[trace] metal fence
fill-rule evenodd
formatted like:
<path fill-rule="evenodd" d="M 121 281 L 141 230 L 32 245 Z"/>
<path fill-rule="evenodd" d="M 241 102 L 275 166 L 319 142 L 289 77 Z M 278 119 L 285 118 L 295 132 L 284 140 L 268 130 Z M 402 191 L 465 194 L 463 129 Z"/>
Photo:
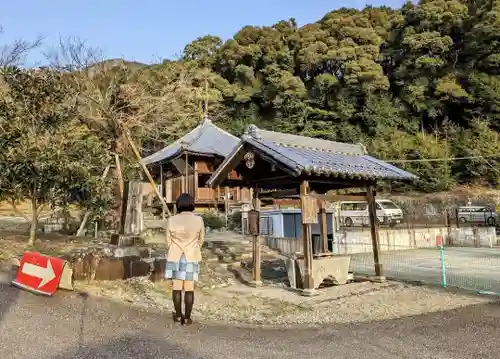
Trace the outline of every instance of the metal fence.
<path fill-rule="evenodd" d="M 405 246 L 388 247 L 381 245 L 380 260 L 384 269 L 384 275 L 390 279 L 438 285 L 445 287 L 453 287 L 485 293 L 500 294 L 500 248 L 495 242 L 488 246 L 477 246 L 477 242 L 471 241 L 464 241 L 461 246 L 442 245 L 426 248 L 409 248 Z M 372 252 L 350 254 L 351 259 L 350 270 L 356 274 L 365 275 L 374 275 L 374 261 Z"/>
<path fill-rule="evenodd" d="M 376 218 L 379 228 L 409 229 L 418 228 L 434 228 L 439 227 L 458 228 L 481 227 L 493 227 L 500 226 L 500 222 L 495 211 L 478 207 L 471 209 L 465 207 L 461 208 L 450 208 L 442 211 L 422 212 L 417 210 L 405 212 L 401 215 L 378 213 Z M 339 212 L 335 219 L 335 228 L 344 231 L 370 231 L 370 223 L 368 214 L 358 214 L 354 212 L 345 211 Z"/>
<path fill-rule="evenodd" d="M 391 279 L 413 282 L 418 282 L 490 293 L 500 294 L 500 221 L 494 204 L 477 205 L 465 204 L 465 199 L 454 202 L 434 201 L 409 199 L 408 201 L 394 201 L 403 214 L 396 211 L 378 211 L 377 215 L 380 250 L 380 260 L 384 269 L 384 275 Z M 365 208 L 346 207 L 336 212 L 328 226 L 328 247 L 331 252 L 351 256 L 350 271 L 363 275 L 375 275 L 370 226 L 367 213 L 354 213 Z M 266 244 L 270 247 L 289 254 L 302 251 L 302 238 L 271 238 L 272 226 L 267 219 L 260 224 Z M 313 250 L 318 246 L 319 226 L 312 225 Z"/>

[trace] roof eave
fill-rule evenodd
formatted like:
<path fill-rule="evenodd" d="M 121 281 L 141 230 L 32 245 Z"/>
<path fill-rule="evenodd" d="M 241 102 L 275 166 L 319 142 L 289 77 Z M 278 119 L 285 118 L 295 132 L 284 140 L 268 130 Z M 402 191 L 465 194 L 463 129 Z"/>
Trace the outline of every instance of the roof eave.
<path fill-rule="evenodd" d="M 243 158 L 240 158 L 245 151 L 245 141 L 241 140 L 219 166 L 206 183 L 206 186 L 214 188 L 220 185 L 228 174 L 229 172 L 228 167 L 235 162 L 237 162 Z"/>

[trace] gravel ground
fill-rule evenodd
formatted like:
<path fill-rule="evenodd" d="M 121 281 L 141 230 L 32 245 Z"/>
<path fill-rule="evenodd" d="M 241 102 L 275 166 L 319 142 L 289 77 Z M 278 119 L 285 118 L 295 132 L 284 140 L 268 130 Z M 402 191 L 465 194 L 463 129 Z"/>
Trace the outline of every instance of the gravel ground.
<path fill-rule="evenodd" d="M 194 314 L 198 321 L 217 321 L 231 323 L 282 325 L 300 324 L 313 325 L 335 323 L 370 322 L 376 320 L 385 320 L 455 309 L 471 305 L 487 303 L 493 301 L 491 297 L 449 292 L 441 289 L 390 282 L 380 284 L 363 282 L 319 290 L 317 297 L 307 298 L 278 287 L 251 288 L 238 284 L 234 284 L 221 288 L 210 289 L 204 288 L 197 290 Z M 145 278 L 137 278 L 126 281 L 110 282 L 78 283 L 77 289 L 93 295 L 131 303 L 148 308 L 158 308 L 166 312 L 172 311 L 170 289 L 167 283 L 152 284 Z"/>

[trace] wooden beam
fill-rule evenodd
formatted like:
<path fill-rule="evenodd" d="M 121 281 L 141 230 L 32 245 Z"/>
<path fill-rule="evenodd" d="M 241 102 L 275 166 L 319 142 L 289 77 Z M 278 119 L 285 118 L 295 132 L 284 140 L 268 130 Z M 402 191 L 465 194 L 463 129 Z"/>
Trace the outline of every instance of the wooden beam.
<path fill-rule="evenodd" d="M 328 202 L 349 201 L 366 201 L 366 193 L 361 194 L 357 194 L 325 195 L 313 193 L 309 195 L 317 198 L 321 207 L 321 202 Z M 271 196 L 266 195 L 261 199 L 272 199 L 274 204 L 283 205 L 300 205 L 300 199 L 296 198 L 275 198 Z M 285 193 L 289 190 L 284 190 L 283 193 Z M 276 192 L 281 192 L 280 190 Z"/>
<path fill-rule="evenodd" d="M 237 167 L 238 164 L 243 160 L 246 153 L 245 147 L 241 142 L 238 148 L 237 148 L 235 153 L 233 153 L 231 158 L 226 157 L 222 164 L 216 169 L 209 181 L 209 186 L 213 188 L 220 187 L 218 186 L 224 185 L 224 180 L 227 179 L 230 172 Z"/>
<path fill-rule="evenodd" d="M 346 194 L 332 195 L 320 194 L 311 193 L 311 196 L 313 196 L 321 200 L 322 201 L 332 202 L 343 201 L 366 201 L 366 197 L 367 195 L 366 193 Z"/>
<path fill-rule="evenodd" d="M 371 186 L 367 186 L 367 194 L 366 199 L 368 203 L 369 217 L 371 230 L 372 244 L 373 253 L 374 259 L 375 273 L 377 277 L 383 277 L 383 267 L 380 261 L 380 247 L 378 231 L 378 221 L 376 213 L 376 209 L 375 194 L 374 185 L 369 185 Z"/>
<path fill-rule="evenodd" d="M 299 206 L 301 203 L 300 199 L 273 199 L 272 202 L 273 204 L 280 205 L 290 205 Z"/>
<path fill-rule="evenodd" d="M 263 199 L 266 198 L 284 198 L 292 196 L 296 196 L 300 195 L 296 188 L 290 188 L 292 189 L 287 189 L 272 191 L 260 191 L 259 196 L 259 198 Z"/>
<path fill-rule="evenodd" d="M 128 142 L 133 151 L 135 156 L 142 168 L 156 195 L 160 201 L 168 216 L 171 215 L 167 205 L 164 199 L 160 194 L 156 185 L 140 154 L 132 139 L 128 130 L 125 126 L 123 126 L 125 135 Z"/>

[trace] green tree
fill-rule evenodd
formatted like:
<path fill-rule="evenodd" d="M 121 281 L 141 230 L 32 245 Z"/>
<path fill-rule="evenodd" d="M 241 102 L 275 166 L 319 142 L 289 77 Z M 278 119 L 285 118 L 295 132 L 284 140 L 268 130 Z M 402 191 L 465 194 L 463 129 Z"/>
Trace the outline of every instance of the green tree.
<path fill-rule="evenodd" d="M 97 202 L 92 198 L 99 196 L 103 191 L 100 174 L 110 161 L 103 143 L 86 128 L 75 121 L 76 113 L 75 98 L 59 72 L 48 70 L 22 70 L 15 68 L 2 69 L 2 93 L 0 97 L 0 169 L 0 197 L 12 202 L 28 200 L 31 204 L 31 225 L 29 243 L 33 244 L 36 237 L 36 231 L 41 207 L 45 205 L 57 205 L 76 200 L 87 206 Z"/>

